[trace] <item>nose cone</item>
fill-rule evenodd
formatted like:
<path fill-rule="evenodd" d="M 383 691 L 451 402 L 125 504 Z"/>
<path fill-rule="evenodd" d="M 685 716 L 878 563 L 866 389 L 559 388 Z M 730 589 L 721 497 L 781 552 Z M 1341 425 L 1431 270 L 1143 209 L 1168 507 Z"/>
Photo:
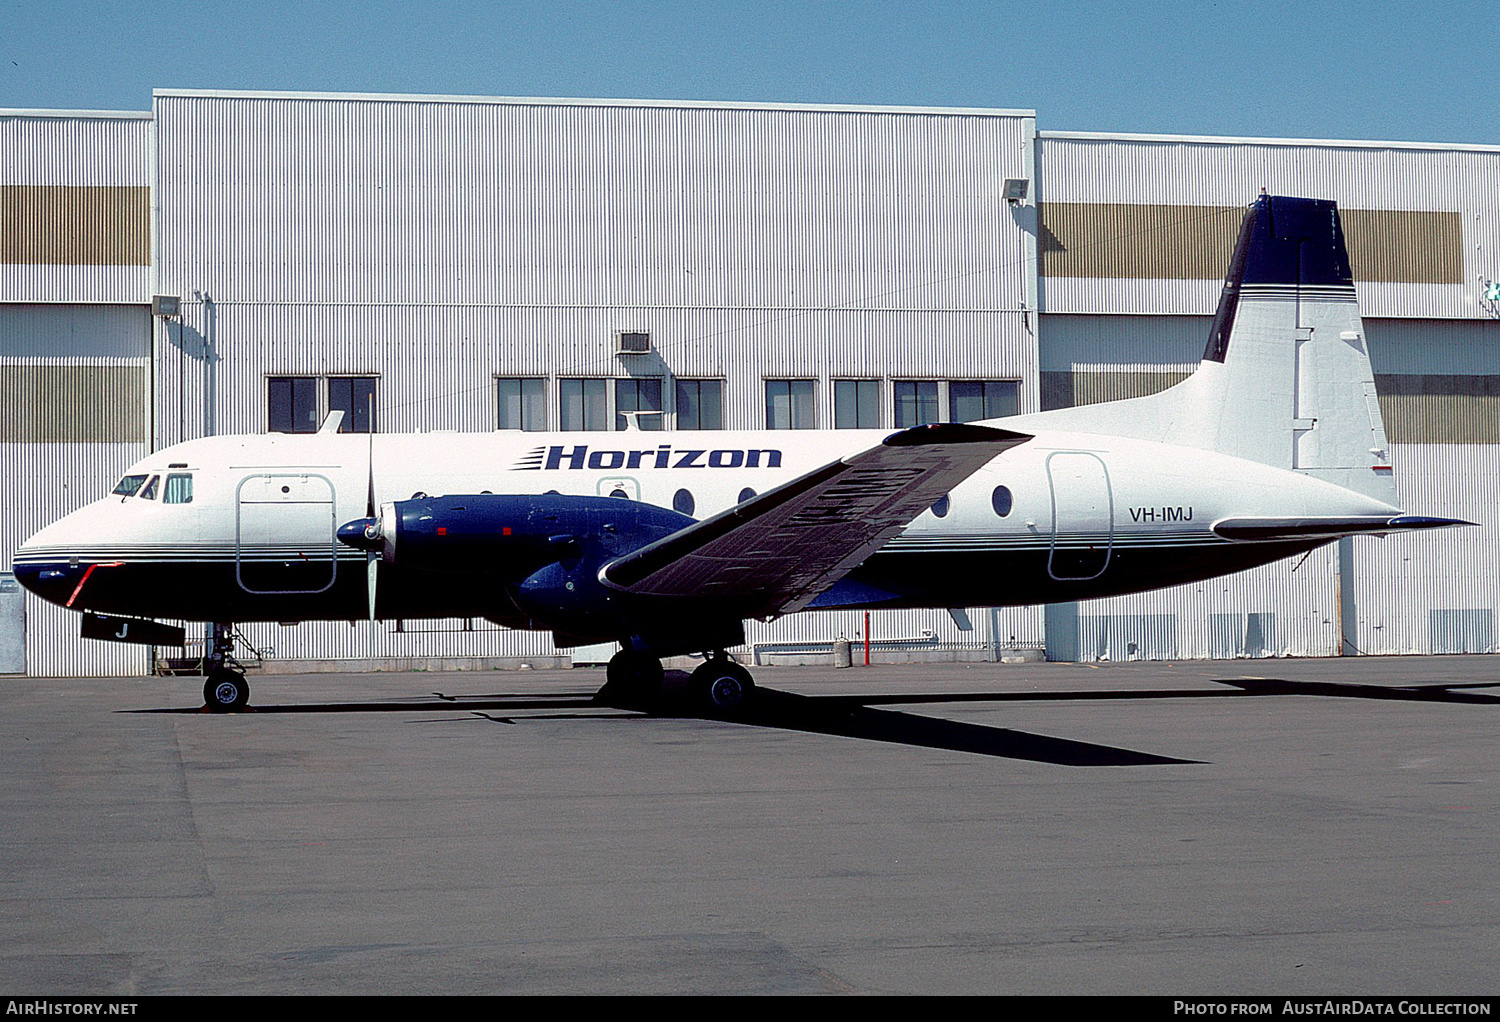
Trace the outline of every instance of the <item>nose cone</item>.
<path fill-rule="evenodd" d="M 382 550 L 383 542 L 379 519 L 371 517 L 354 520 L 340 526 L 337 531 L 337 537 L 339 541 L 353 548 L 369 552 Z"/>
<path fill-rule="evenodd" d="M 74 609 L 85 609 L 85 603 L 74 598 L 89 569 L 100 561 L 99 556 L 91 556 L 87 537 L 97 532 L 89 524 L 98 514 L 92 505 L 74 512 L 42 529 L 20 546 L 13 559 L 13 570 L 17 581 L 27 589 L 47 601 L 63 606 L 73 605 Z"/>

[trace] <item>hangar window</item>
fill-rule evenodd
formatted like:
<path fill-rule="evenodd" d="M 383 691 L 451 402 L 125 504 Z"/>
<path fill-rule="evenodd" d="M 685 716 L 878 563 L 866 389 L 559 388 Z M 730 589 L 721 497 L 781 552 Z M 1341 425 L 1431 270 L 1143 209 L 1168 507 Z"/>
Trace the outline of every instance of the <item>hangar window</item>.
<path fill-rule="evenodd" d="M 661 378 L 615 379 L 615 429 L 624 430 L 631 427 L 628 418 L 634 418 L 634 428 L 649 431 L 659 431 L 663 429 L 662 383 Z M 624 413 L 640 413 L 629 417 Z"/>
<path fill-rule="evenodd" d="M 267 376 L 267 430 L 271 432 L 294 433 L 311 433 L 316 431 L 330 411 L 343 412 L 339 433 L 370 433 L 378 429 L 374 420 L 377 378 L 372 376 Z"/>
<path fill-rule="evenodd" d="M 374 420 L 376 379 L 372 377 L 330 377 L 327 381 L 327 411 L 344 411 L 344 416 L 339 428 L 339 433 L 369 433 L 378 431 Z"/>
<path fill-rule="evenodd" d="M 816 427 L 814 395 L 814 380 L 766 380 L 766 425 L 768 429 L 811 429 Z"/>
<path fill-rule="evenodd" d="M 545 378 L 497 378 L 497 428 L 503 430 L 541 431 L 546 429 L 546 419 Z"/>
<path fill-rule="evenodd" d="M 941 421 L 939 385 L 937 380 L 897 380 L 893 385 L 895 408 L 895 426 L 902 428 L 917 426 Z"/>
<path fill-rule="evenodd" d="M 895 426 L 903 428 L 937 422 L 968 422 L 1017 414 L 1019 410 L 1019 383 L 1013 380 L 968 380 L 948 381 L 926 380 L 898 380 L 893 383 Z"/>
<path fill-rule="evenodd" d="M 723 381 L 715 379 L 697 380 L 680 380 L 676 380 L 676 428 L 687 430 L 723 430 Z"/>
<path fill-rule="evenodd" d="M 609 420 L 609 380 L 601 378 L 589 379 L 562 379 L 558 381 L 559 391 L 560 428 L 565 431 L 595 431 L 607 429 Z"/>
<path fill-rule="evenodd" d="M 268 431 L 287 433 L 311 433 L 317 429 L 317 377 L 270 377 L 267 382 L 268 414 Z"/>
<path fill-rule="evenodd" d="M 1019 412 L 1019 385 L 1017 381 L 954 381 L 949 384 L 949 422 L 968 422 L 1014 415 Z"/>
<path fill-rule="evenodd" d="M 834 426 L 839 429 L 854 428 L 878 428 L 880 424 L 879 406 L 880 398 L 880 382 L 876 380 L 834 380 Z"/>
<path fill-rule="evenodd" d="M 193 498 L 193 478 L 191 474 L 169 474 L 165 481 L 162 500 L 163 504 L 182 504 L 191 503 Z"/>

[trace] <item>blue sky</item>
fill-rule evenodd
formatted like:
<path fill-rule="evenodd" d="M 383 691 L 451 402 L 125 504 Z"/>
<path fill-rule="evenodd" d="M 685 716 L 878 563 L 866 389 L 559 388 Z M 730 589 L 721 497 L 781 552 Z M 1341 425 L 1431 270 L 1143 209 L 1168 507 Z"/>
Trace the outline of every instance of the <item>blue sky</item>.
<path fill-rule="evenodd" d="M 552 2 L 328 3 L 54 2 L 0 0 L 0 107 L 146 110 L 153 87 L 1035 108 L 1042 129 L 1500 143 L 1500 10 L 1492 3 L 1250 3 L 1228 0 L 1187 3 L 968 3 L 885 0 L 721 2 L 558 0 Z"/>

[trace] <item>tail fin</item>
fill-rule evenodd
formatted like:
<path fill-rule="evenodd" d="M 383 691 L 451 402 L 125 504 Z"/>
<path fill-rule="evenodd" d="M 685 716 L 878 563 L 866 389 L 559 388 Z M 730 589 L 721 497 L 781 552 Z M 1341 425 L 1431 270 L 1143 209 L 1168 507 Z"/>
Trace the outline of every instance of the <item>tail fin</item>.
<path fill-rule="evenodd" d="M 1129 436 L 1210 450 L 1308 474 L 1394 505 L 1395 497 L 1386 440 L 1341 225 L 1334 201 L 1262 195 L 1246 212 L 1200 368 L 1181 384 L 1153 396 L 1042 413 L 1006 422 L 1009 428 L 1055 428 Z"/>

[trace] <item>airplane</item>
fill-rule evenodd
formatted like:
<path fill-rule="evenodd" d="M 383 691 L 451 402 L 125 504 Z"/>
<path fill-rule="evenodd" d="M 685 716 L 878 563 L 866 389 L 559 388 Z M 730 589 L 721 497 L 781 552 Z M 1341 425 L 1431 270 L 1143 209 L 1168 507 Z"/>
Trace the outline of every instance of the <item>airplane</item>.
<path fill-rule="evenodd" d="M 184 631 L 159 619 L 211 623 L 204 692 L 208 708 L 228 712 L 246 706 L 250 690 L 232 655 L 231 626 L 241 622 L 482 617 L 507 628 L 551 631 L 560 649 L 615 640 L 621 647 L 606 669 L 606 690 L 647 701 L 662 689 L 664 656 L 703 654 L 688 688 L 706 711 L 731 714 L 754 694 L 753 676 L 725 652 L 744 641 L 744 622 L 808 610 L 1024 605 L 1110 596 L 1201 580 L 1303 553 L 1344 536 L 1388 534 L 1473 523 L 1407 514 L 1400 508 L 1337 206 L 1329 200 L 1263 195 L 1247 207 L 1199 369 L 1177 385 L 1150 396 L 969 423 L 939 423 L 894 430 L 375 434 L 339 434 L 333 416 L 318 433 L 203 437 L 168 447 L 137 462 L 109 494 L 37 532 L 14 556 L 15 577 L 39 597 L 83 613 L 87 637 L 181 646 Z"/>

